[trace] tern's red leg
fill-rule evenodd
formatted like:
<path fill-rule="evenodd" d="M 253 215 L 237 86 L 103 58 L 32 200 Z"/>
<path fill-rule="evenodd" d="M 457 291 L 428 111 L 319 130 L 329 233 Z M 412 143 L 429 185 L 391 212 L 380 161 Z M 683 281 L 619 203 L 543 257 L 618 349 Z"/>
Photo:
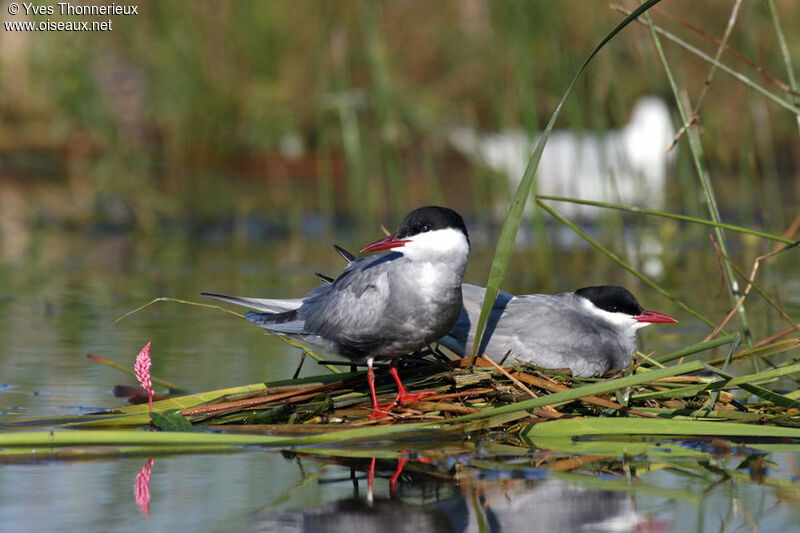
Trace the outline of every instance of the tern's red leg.
<path fill-rule="evenodd" d="M 435 391 L 424 391 L 416 393 L 408 393 L 400 379 L 397 367 L 397 359 L 393 359 L 390 368 L 390 372 L 398 385 L 398 394 L 393 403 L 393 405 L 401 405 L 405 403 L 419 401 L 423 396 L 435 394 Z"/>
<path fill-rule="evenodd" d="M 372 413 L 370 416 L 370 420 L 375 420 L 373 419 L 388 417 L 389 415 L 382 411 L 378 403 L 375 387 L 375 376 L 372 365 L 374 359 L 370 358 L 368 362 L 367 379 L 371 394 L 372 404 Z"/>
<path fill-rule="evenodd" d="M 402 457 L 398 459 L 396 471 L 390 479 L 389 486 L 390 484 L 390 496 L 395 498 L 397 489 L 397 483 L 402 472 L 404 467 L 409 460 L 407 457 Z"/>

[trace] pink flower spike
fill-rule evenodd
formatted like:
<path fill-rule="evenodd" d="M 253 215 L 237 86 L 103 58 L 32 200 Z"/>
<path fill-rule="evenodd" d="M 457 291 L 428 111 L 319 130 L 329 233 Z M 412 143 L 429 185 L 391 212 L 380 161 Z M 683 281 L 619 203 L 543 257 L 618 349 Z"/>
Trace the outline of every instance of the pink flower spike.
<path fill-rule="evenodd" d="M 150 507 L 149 505 L 151 497 L 149 484 L 150 480 L 152 466 L 154 462 L 153 459 L 148 459 L 146 465 L 142 467 L 135 477 L 134 492 L 136 502 L 139 507 L 142 514 L 149 517 Z"/>
<path fill-rule="evenodd" d="M 150 370 L 152 363 L 150 355 L 151 342 L 147 342 L 147 344 L 142 348 L 137 357 L 134 368 L 137 379 L 142 388 L 148 393 L 149 405 L 149 410 L 152 415 L 153 409 L 153 396 L 152 381 L 150 373 Z"/>

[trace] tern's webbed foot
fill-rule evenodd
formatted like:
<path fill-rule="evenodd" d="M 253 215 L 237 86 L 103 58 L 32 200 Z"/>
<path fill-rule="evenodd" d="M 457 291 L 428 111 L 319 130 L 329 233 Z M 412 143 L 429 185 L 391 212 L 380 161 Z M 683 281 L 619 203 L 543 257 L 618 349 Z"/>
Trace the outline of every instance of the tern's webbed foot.
<path fill-rule="evenodd" d="M 434 391 L 424 391 L 416 393 L 409 393 L 406 391 L 401 391 L 397 396 L 393 402 L 391 406 L 397 406 L 402 405 L 408 403 L 420 401 L 421 398 L 428 395 L 433 395 L 437 393 Z"/>
<path fill-rule="evenodd" d="M 395 404 L 390 404 L 385 407 L 377 406 L 373 407 L 372 412 L 369 419 L 370 421 L 390 417 L 389 413 L 387 411 L 392 408 Z"/>

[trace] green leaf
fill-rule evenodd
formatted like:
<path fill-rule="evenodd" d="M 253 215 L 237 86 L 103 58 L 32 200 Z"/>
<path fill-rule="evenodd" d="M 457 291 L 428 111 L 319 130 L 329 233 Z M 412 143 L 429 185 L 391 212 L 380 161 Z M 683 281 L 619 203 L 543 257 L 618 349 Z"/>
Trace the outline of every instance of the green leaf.
<path fill-rule="evenodd" d="M 111 413 L 85 416 L 71 419 L 67 422 L 60 425 L 64 427 L 122 426 L 140 426 L 149 424 L 150 417 L 147 403 L 119 408 Z M 199 393 L 176 397 L 154 402 L 153 407 L 155 412 L 163 412 L 173 410 L 181 410 L 210 402 L 228 395 L 259 391 L 267 389 L 267 385 L 260 383 Z"/>
<path fill-rule="evenodd" d="M 521 433 L 527 438 L 536 439 L 547 437 L 572 437 L 602 435 L 642 435 L 705 436 L 748 437 L 771 437 L 800 438 L 800 428 L 791 428 L 771 426 L 693 420 L 613 418 L 575 418 L 555 420 L 531 425 Z"/>
<path fill-rule="evenodd" d="M 197 430 L 192 425 L 182 414 L 180 410 L 175 409 L 162 412 L 164 413 L 154 412 L 151 416 L 153 425 L 164 431 L 173 431 L 178 432 L 193 431 Z"/>
<path fill-rule="evenodd" d="M 165 411 L 173 409 L 185 409 L 209 402 L 228 395 L 258 391 L 268 389 L 267 385 L 263 383 L 256 383 L 242 386 L 227 388 L 175 397 L 169 399 L 158 401 L 153 404 L 154 411 Z M 127 414 L 147 414 L 149 410 L 147 403 L 136 405 L 123 407 L 116 410 L 116 412 Z"/>

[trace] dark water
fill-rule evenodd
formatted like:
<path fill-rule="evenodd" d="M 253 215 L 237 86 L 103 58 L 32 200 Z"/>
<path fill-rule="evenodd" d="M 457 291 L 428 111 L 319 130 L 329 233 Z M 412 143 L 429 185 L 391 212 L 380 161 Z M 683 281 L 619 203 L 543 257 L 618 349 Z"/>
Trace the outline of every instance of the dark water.
<path fill-rule="evenodd" d="M 669 443 L 670 453 L 627 456 L 614 445 L 600 459 L 566 473 L 536 468 L 548 453 L 522 444 L 506 450 L 469 442 L 452 444 L 452 454 L 432 445 L 433 462 L 417 461 L 413 455 L 394 486 L 388 481 L 397 470 L 396 448 L 378 459 L 371 504 L 366 479 L 370 464 L 369 451 L 304 451 L 299 455 L 252 448 L 239 453 L 155 456 L 150 479 L 150 515 L 145 517 L 134 497 L 134 481 L 149 457 L 115 457 L 85 462 L 53 459 L 33 464 L 10 463 L 0 466 L 0 530 L 7 531 L 501 531 L 740 531 L 757 524 L 760 531 L 793 530 L 800 521 L 800 454 L 785 447 L 758 445 L 716 455 L 697 451 L 698 446 Z M 0 257 L 0 421 L 73 414 L 125 404 L 109 392 L 115 384 L 135 385 L 132 377 L 85 358 L 91 352 L 130 367 L 141 345 L 153 341 L 153 373 L 196 392 L 290 377 L 297 364 L 297 351 L 226 313 L 168 302 L 156 304 L 109 328 L 113 319 L 161 295 L 201 302 L 200 290 L 281 297 L 298 296 L 316 284 L 313 272 L 337 272 L 342 264 L 324 239 L 300 239 L 257 243 L 224 239 L 154 241 L 120 236 L 92 237 L 50 233 L 36 236 L 24 253 Z M 699 341 L 709 330 L 652 291 L 636 285 L 615 266 L 582 249 L 560 255 L 558 268 L 546 276 L 536 274 L 534 252 L 522 245 L 506 285 L 511 291 L 568 290 L 588 283 L 610 282 L 630 285 L 646 306 L 679 317 L 679 327 L 651 327 L 642 332 L 643 347 L 661 354 Z M 688 246 L 686 252 L 667 254 L 667 265 L 681 265 L 680 276 L 670 266 L 664 284 L 705 313 L 718 320 L 729 306 L 713 259 Z M 764 307 L 757 303 L 748 309 L 757 336 L 785 328 Z M 490 239 L 475 235 L 476 248 L 467 279 L 481 283 L 492 255 L 480 244 Z M 793 279 L 790 268 L 778 268 L 766 274 L 769 283 Z M 337 241 L 355 250 L 362 242 L 345 235 Z M 743 461 L 761 454 L 763 469 L 753 469 Z M 326 373 L 324 369 L 306 363 L 302 375 Z M 567 459 L 580 451 L 556 450 Z"/>

